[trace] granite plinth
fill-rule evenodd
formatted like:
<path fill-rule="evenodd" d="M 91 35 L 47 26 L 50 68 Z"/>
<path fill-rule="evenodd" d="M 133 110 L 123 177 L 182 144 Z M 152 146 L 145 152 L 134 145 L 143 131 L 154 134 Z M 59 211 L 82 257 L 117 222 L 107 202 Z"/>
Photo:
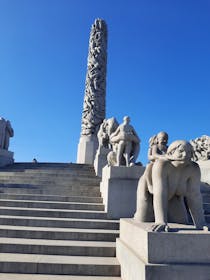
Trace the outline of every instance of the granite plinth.
<path fill-rule="evenodd" d="M 94 136 L 81 136 L 80 139 L 78 146 L 77 157 L 77 163 L 84 164 L 93 164 L 94 162 L 94 160 L 98 143 L 97 137 L 93 135 Z"/>
<path fill-rule="evenodd" d="M 14 157 L 13 159 L 14 153 L 12 152 L 4 149 L 0 149 L 0 167 L 1 167 L 14 163 Z"/>
<path fill-rule="evenodd" d="M 210 246 L 210 232 L 206 232 L 202 230 L 196 230 L 193 226 L 177 224 L 169 224 L 171 231 L 169 232 L 154 232 L 150 230 L 153 223 L 139 223 L 132 219 L 121 219 L 120 224 L 120 237 L 117 241 L 117 257 L 121 265 L 122 278 L 125 280 L 146 280 L 150 279 L 173 280 L 182 280 L 187 279 L 196 280 L 200 279 L 205 280 L 209 279 L 210 267 L 210 256 L 209 252 Z"/>
<path fill-rule="evenodd" d="M 210 160 L 202 161 L 201 160 L 197 162 L 199 165 L 201 172 L 201 182 L 205 183 L 209 185 L 210 185 Z"/>
<path fill-rule="evenodd" d="M 117 167 L 119 166 L 105 166 L 102 171 L 102 180 L 100 186 L 100 188 L 105 206 L 105 210 L 108 212 L 108 217 L 116 219 L 124 217 L 126 218 L 133 217 L 136 209 L 136 196 L 138 181 L 142 175 L 144 171 L 144 167 L 140 166 L 133 166 L 129 167 L 123 166 Z"/>

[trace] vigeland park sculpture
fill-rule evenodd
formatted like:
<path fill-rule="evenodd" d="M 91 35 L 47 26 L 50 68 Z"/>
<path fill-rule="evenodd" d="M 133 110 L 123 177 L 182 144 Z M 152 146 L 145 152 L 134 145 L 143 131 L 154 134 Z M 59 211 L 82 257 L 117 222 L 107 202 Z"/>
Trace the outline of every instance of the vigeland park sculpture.
<path fill-rule="evenodd" d="M 77 163 L 84 163 L 93 164 L 96 152 L 98 146 L 98 142 L 97 135 L 99 128 L 105 117 L 106 82 L 107 54 L 107 27 L 105 21 L 101 19 L 96 19 L 91 29 L 89 44 L 89 49 L 87 70 L 85 88 L 85 94 L 84 99 L 82 116 L 81 135 L 78 147 L 77 159 Z"/>

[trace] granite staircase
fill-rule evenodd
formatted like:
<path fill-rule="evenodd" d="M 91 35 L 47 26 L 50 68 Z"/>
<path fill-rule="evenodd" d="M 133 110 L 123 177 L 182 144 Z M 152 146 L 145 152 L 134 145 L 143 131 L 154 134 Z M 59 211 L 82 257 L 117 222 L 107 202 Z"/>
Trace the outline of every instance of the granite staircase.
<path fill-rule="evenodd" d="M 120 280 L 120 266 L 115 256 L 116 252 L 115 241 L 119 234 L 119 220 L 108 220 L 102 201 L 99 188 L 99 179 L 95 175 L 91 165 L 48 163 L 17 163 L 0 169 L 0 279 L 15 280 L 51 279 L 60 280 Z"/>

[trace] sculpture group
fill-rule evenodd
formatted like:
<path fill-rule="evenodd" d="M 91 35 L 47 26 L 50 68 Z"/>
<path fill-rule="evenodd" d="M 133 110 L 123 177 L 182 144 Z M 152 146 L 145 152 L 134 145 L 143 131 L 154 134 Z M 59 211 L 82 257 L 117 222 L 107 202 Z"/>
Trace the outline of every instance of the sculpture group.
<path fill-rule="evenodd" d="M 139 181 L 137 193 L 137 209 L 134 218 L 136 221 L 145 222 L 154 222 L 153 231 L 168 231 L 168 222 L 178 223 L 189 224 L 188 217 L 190 212 L 194 224 L 198 229 L 202 229 L 206 225 L 204 217 L 201 193 L 200 192 L 200 169 L 197 163 L 191 160 L 193 155 L 193 147 L 189 142 L 182 140 L 175 141 L 167 148 L 168 135 L 164 132 L 160 132 L 155 136 L 150 139 L 150 145 L 148 153 L 148 157 L 151 162 L 147 166 L 145 172 Z"/>
<path fill-rule="evenodd" d="M 134 165 L 137 159 L 139 153 L 140 147 L 140 139 L 132 125 L 130 125 L 130 119 L 127 115 L 123 119 L 123 123 L 119 125 L 115 118 L 105 119 L 101 125 L 98 134 L 99 150 L 103 148 L 111 150 L 107 156 L 107 161 L 108 165 L 115 166 L 130 166 Z"/>

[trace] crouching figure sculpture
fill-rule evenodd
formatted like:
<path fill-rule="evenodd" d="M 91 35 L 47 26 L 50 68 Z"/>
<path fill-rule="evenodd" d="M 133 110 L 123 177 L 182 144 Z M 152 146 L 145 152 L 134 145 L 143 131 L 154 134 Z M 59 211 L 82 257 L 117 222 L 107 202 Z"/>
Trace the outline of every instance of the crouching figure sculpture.
<path fill-rule="evenodd" d="M 191 161 L 192 151 L 192 147 L 189 142 L 183 140 L 179 140 L 172 143 L 169 147 L 164 157 L 155 161 L 150 168 L 146 169 L 144 175 L 139 179 L 137 194 L 137 208 L 134 219 L 141 222 L 155 222 L 152 231 L 168 231 L 168 222 L 183 223 L 187 223 L 187 213 L 184 201 L 185 198 L 194 224 L 197 229 L 208 229 L 205 225 L 205 221 L 203 212 L 202 199 L 200 191 L 200 171 L 199 167 L 195 162 Z"/>

